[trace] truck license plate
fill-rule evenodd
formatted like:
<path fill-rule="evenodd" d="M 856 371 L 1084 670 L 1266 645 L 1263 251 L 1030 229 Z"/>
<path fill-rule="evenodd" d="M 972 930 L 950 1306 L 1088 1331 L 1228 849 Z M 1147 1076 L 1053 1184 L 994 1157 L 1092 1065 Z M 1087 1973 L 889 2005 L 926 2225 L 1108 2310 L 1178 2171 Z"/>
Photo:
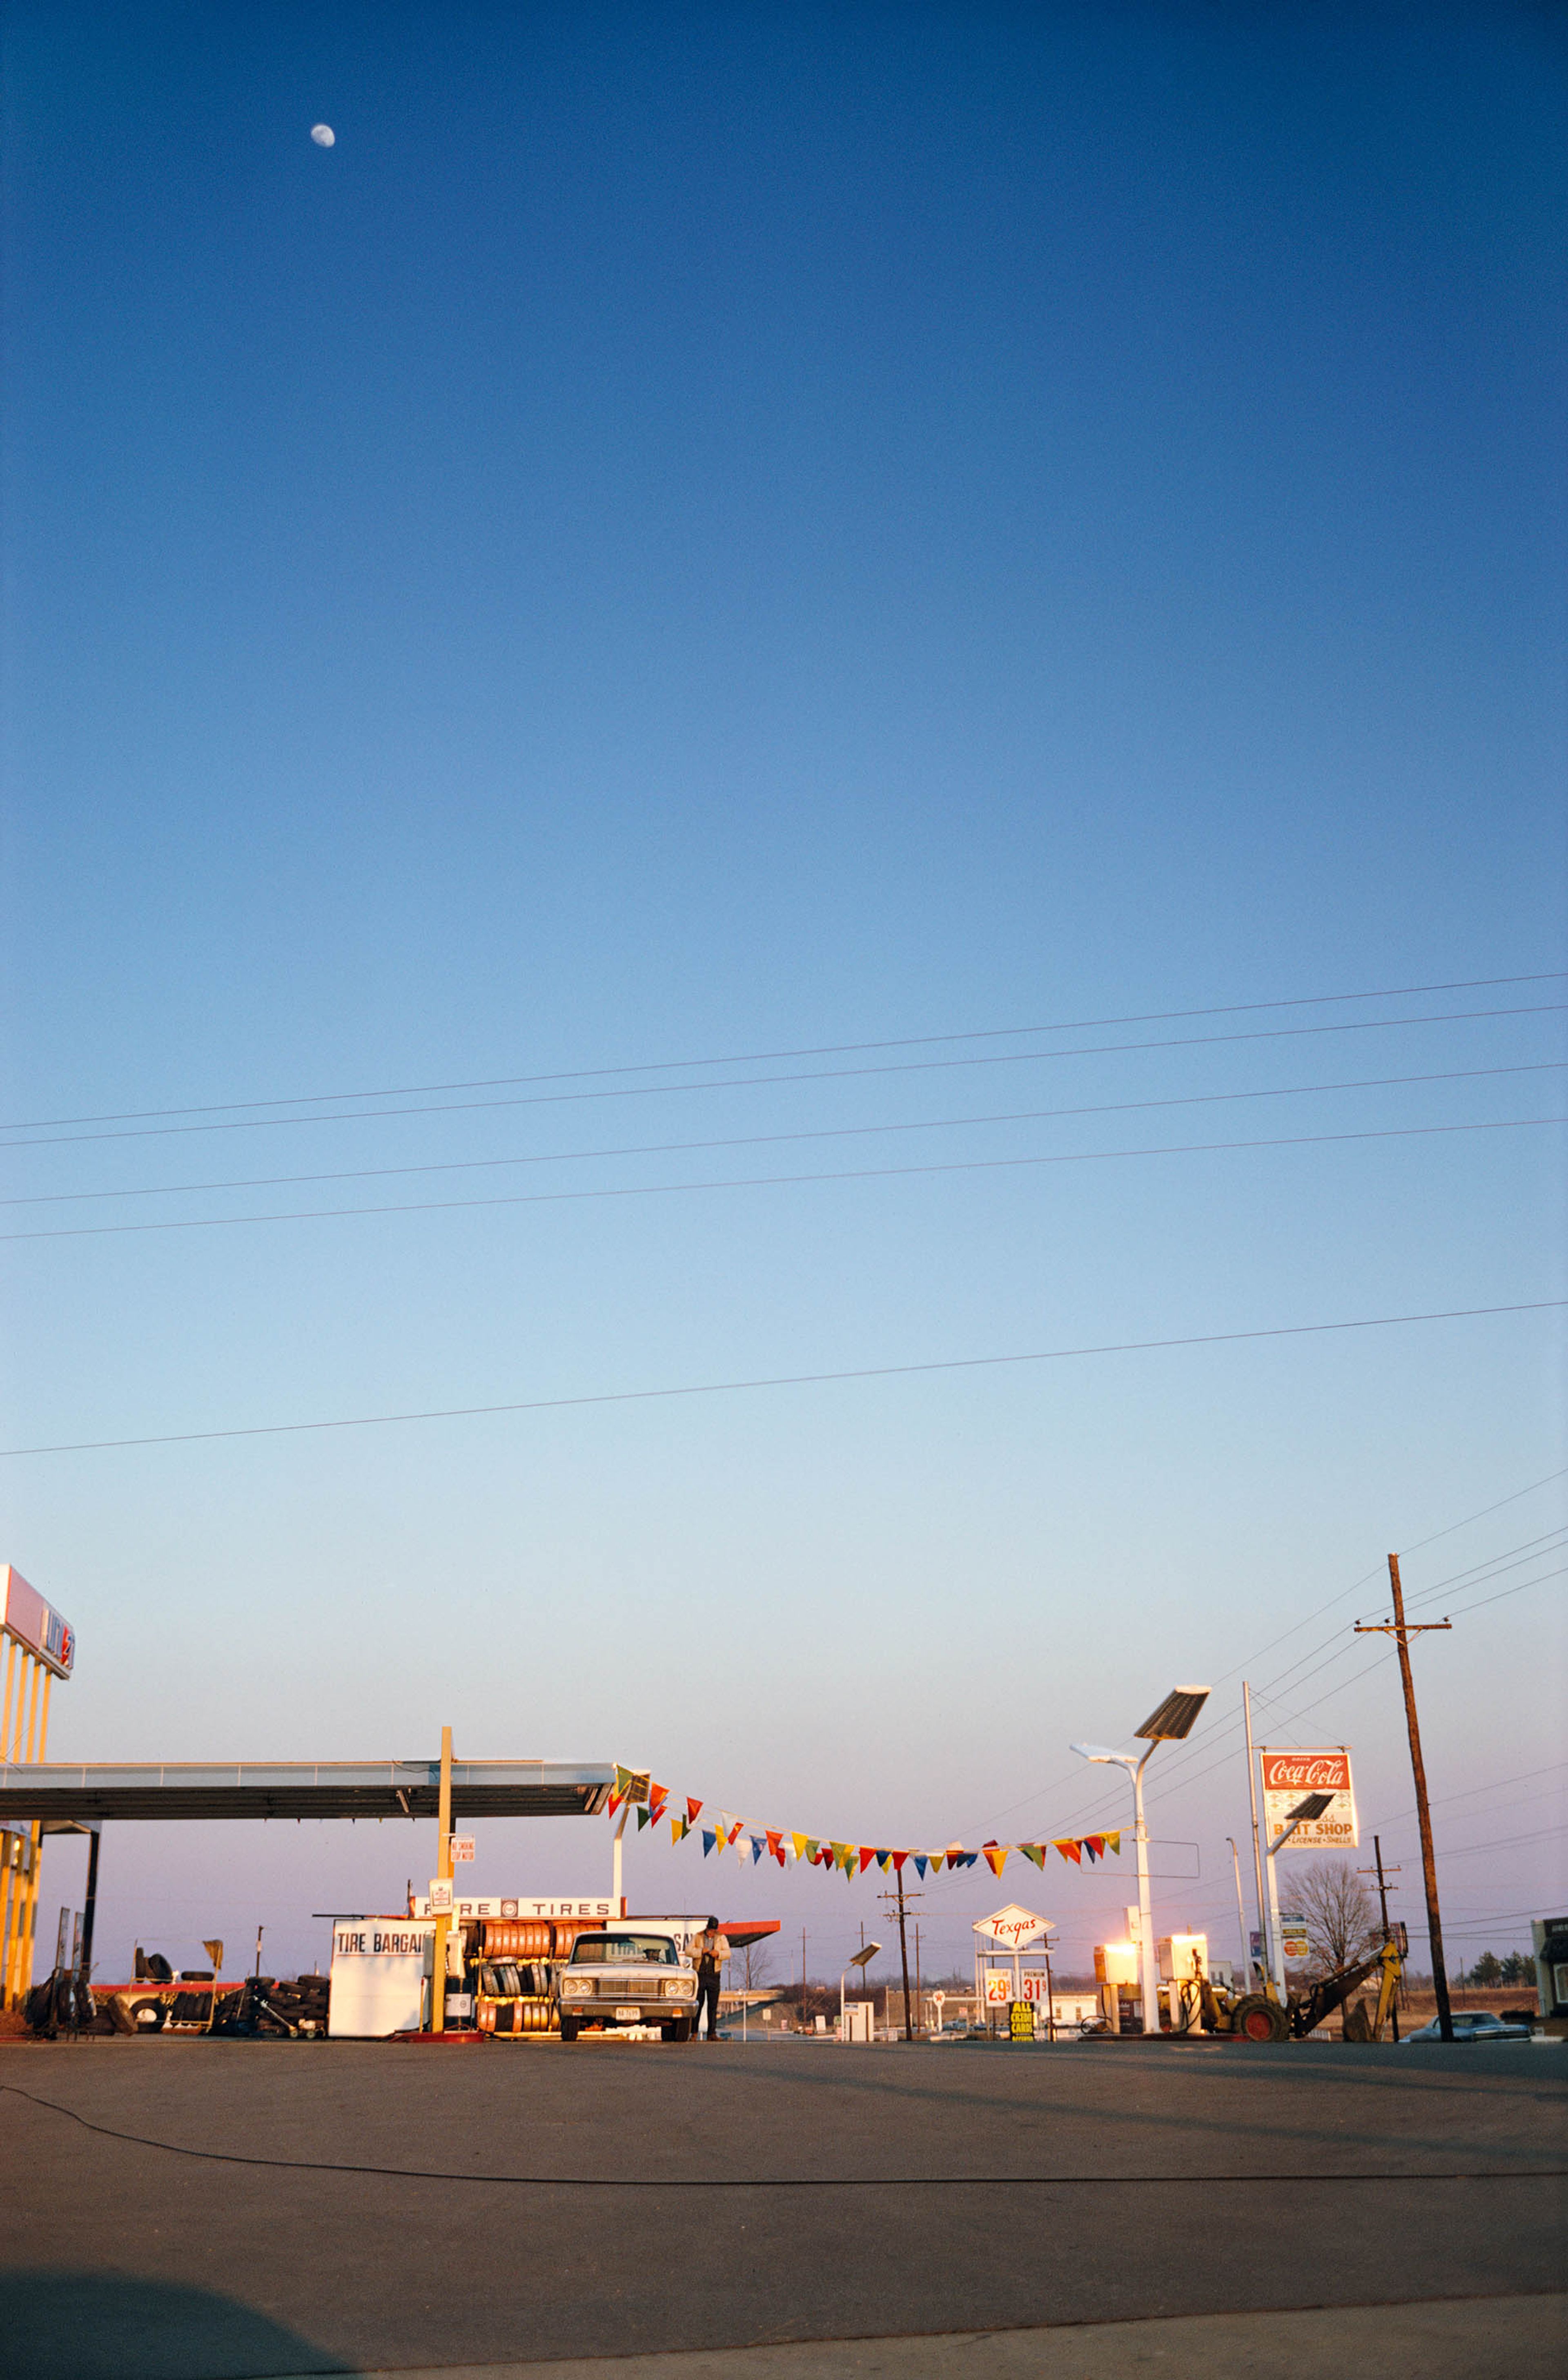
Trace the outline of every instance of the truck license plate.
<path fill-rule="evenodd" d="M 643 2012 L 640 2007 L 633 2005 L 626 2005 L 616 2008 L 615 2014 L 618 2021 L 634 2022 L 641 2019 Z"/>

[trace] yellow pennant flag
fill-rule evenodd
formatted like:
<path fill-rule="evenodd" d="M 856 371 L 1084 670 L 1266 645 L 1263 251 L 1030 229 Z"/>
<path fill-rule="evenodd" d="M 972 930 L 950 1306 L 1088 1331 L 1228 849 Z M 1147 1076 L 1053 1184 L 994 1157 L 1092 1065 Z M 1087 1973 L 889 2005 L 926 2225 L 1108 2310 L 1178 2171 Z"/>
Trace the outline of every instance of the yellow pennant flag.
<path fill-rule="evenodd" d="M 1108 1849 L 1120 1855 L 1121 1829 L 1108 1832 L 1104 1836 L 1104 1841 Z"/>
<path fill-rule="evenodd" d="M 934 1852 L 927 1854 L 932 1873 L 936 1874 L 940 1873 L 944 1861 L 945 1854 L 940 1852 Z"/>
<path fill-rule="evenodd" d="M 811 1839 L 798 1832 L 791 1832 L 790 1840 L 793 1847 L 796 1862 L 802 1862 L 808 1857 L 808 1851 L 811 1847 Z"/>
<path fill-rule="evenodd" d="M 984 1854 L 994 1873 L 998 1878 L 1002 1876 L 1009 1849 L 1014 1847 L 992 1844 L 985 1847 Z"/>

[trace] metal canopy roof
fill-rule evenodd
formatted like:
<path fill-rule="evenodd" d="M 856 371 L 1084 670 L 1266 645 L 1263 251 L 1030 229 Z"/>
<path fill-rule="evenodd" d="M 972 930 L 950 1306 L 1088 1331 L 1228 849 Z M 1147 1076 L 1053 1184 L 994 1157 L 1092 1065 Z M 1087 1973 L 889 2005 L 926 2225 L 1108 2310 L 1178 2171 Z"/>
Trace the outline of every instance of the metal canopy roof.
<path fill-rule="evenodd" d="M 51 1822 L 117 1819 L 132 1820 L 437 1818 L 440 1771 L 439 1759 L 419 1761 L 300 1763 L 0 1764 L 0 1819 Z M 453 1817 L 594 1815 L 603 1811 L 614 1780 L 613 1763 L 453 1759 L 452 1772 Z"/>

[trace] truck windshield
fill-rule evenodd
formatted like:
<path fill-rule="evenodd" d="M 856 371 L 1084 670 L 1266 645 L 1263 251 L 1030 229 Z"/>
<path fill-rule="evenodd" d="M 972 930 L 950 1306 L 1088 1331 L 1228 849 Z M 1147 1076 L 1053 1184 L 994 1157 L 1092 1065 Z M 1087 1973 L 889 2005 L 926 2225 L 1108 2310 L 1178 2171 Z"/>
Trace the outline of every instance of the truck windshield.
<path fill-rule="evenodd" d="M 573 1949 L 572 1964 L 624 1965 L 637 1963 L 678 1964 L 673 1941 L 668 1937 L 653 1935 L 617 1934 L 579 1937 Z"/>

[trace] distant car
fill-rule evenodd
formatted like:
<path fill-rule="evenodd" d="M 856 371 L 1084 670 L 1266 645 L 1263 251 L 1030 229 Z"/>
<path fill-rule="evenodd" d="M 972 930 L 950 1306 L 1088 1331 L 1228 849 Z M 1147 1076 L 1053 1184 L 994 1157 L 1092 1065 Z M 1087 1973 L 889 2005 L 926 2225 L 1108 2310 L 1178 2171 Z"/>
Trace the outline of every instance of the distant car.
<path fill-rule="evenodd" d="M 580 1935 L 574 1942 L 569 1962 L 557 1970 L 555 1987 L 561 2039 L 571 2043 L 586 2028 L 597 2025 L 608 2031 L 636 2026 L 657 2026 L 665 2041 L 686 2041 L 692 2037 L 698 1984 L 694 1969 L 681 1961 L 670 1935 L 631 1927 L 616 1927 Z"/>
<path fill-rule="evenodd" d="M 1532 2038 L 1532 2029 L 1527 2022 L 1502 2018 L 1490 2011 L 1453 2012 L 1452 2020 L 1454 2043 Z M 1412 2044 L 1441 2040 L 1441 2027 L 1436 2019 L 1405 2037 Z"/>

